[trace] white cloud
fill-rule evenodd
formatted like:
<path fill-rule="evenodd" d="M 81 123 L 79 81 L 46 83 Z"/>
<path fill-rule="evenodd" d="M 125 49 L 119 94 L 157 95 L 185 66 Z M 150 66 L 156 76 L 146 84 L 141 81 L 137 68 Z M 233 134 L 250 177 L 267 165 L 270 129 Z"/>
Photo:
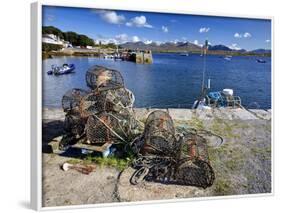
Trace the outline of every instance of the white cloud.
<path fill-rule="evenodd" d="M 210 28 L 204 27 L 203 27 L 199 29 L 199 32 L 202 33 L 206 33 L 210 31 Z"/>
<path fill-rule="evenodd" d="M 240 34 L 236 32 L 234 35 L 235 38 L 242 38 L 242 34 Z"/>
<path fill-rule="evenodd" d="M 153 28 L 153 26 L 147 23 L 146 17 L 142 15 L 143 16 L 137 16 L 133 18 L 128 22 L 127 21 L 126 26 L 130 26 L 129 27 L 133 26 L 140 27 Z"/>
<path fill-rule="evenodd" d="M 94 40 L 98 43 L 101 42 L 101 44 L 106 44 L 111 43 L 118 44 L 118 41 L 116 39 L 110 38 L 102 38 L 104 39 L 100 39 Z"/>
<path fill-rule="evenodd" d="M 194 44 L 201 47 L 204 45 L 200 44 L 198 40 L 194 40 L 193 44 Z"/>
<path fill-rule="evenodd" d="M 236 50 L 241 50 L 241 48 L 235 43 L 231 44 L 230 46 L 227 46 L 231 49 Z"/>
<path fill-rule="evenodd" d="M 128 41 L 129 39 L 129 38 L 127 34 L 118 34 L 120 35 L 116 35 L 115 38 L 116 39 L 118 43 L 123 43 Z"/>
<path fill-rule="evenodd" d="M 155 41 L 156 45 L 159 46 L 164 43 L 160 41 Z"/>
<path fill-rule="evenodd" d="M 194 40 L 193 44 L 194 43 L 196 45 L 200 44 L 199 43 L 198 40 Z"/>
<path fill-rule="evenodd" d="M 243 36 L 245 37 L 243 38 L 249 38 L 253 36 L 248 32 L 245 32 Z"/>
<path fill-rule="evenodd" d="M 168 42 L 176 44 L 181 41 L 177 39 L 175 39 Z"/>
<path fill-rule="evenodd" d="M 163 32 L 167 33 L 169 30 L 167 29 L 169 28 L 165 26 L 161 26 L 163 27 L 161 28 Z"/>
<path fill-rule="evenodd" d="M 48 21 L 54 21 L 55 20 L 55 16 L 50 14 L 47 14 L 46 16 Z"/>
<path fill-rule="evenodd" d="M 181 38 L 183 42 L 187 42 L 187 38 L 185 37 L 183 37 Z"/>
<path fill-rule="evenodd" d="M 102 38 L 95 40 L 98 42 L 102 42 L 102 44 L 114 43 L 115 44 L 122 44 L 128 42 L 138 42 L 142 40 L 137 36 L 136 35 L 131 37 L 124 33 L 123 34 L 119 34 L 115 36 L 112 38 Z"/>
<path fill-rule="evenodd" d="M 249 38 L 253 36 L 248 32 L 243 33 L 245 34 L 236 32 L 234 35 L 235 38 L 240 38 L 244 37 L 245 38 Z"/>
<path fill-rule="evenodd" d="M 154 41 L 150 40 L 145 40 L 144 43 L 146 44 L 150 44 Z"/>
<path fill-rule="evenodd" d="M 272 41 L 268 39 L 264 41 L 267 43 L 270 43 Z"/>
<path fill-rule="evenodd" d="M 123 22 L 127 19 L 122 15 L 118 15 L 115 11 L 111 11 L 101 10 L 103 11 L 98 11 L 98 14 L 99 12 L 101 18 L 105 21 L 112 24 L 120 24 L 125 23 Z"/>
<path fill-rule="evenodd" d="M 141 39 L 137 36 L 133 36 L 131 40 L 133 41 L 131 42 L 139 42 L 140 40 Z"/>

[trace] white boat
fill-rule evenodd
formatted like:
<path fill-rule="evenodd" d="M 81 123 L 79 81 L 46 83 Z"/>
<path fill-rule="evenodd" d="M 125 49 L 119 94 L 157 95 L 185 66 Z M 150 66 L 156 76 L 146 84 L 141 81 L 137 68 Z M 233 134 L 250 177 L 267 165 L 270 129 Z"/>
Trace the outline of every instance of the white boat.
<path fill-rule="evenodd" d="M 180 56 L 189 56 L 189 54 L 187 53 L 181 53 Z"/>
<path fill-rule="evenodd" d="M 228 61 L 231 61 L 232 57 L 233 56 L 229 57 L 231 56 L 225 56 L 224 59 Z"/>
<path fill-rule="evenodd" d="M 112 55 L 104 55 L 104 59 L 109 60 L 114 60 L 114 56 Z"/>

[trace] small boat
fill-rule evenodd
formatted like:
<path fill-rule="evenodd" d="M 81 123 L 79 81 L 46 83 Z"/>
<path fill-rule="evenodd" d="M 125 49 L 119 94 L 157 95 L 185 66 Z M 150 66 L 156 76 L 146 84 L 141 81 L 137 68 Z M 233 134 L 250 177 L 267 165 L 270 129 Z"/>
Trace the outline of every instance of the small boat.
<path fill-rule="evenodd" d="M 189 56 L 189 54 L 187 53 L 181 53 L 180 56 Z"/>
<path fill-rule="evenodd" d="M 104 59 L 109 60 L 114 60 L 115 57 L 112 55 L 106 55 L 105 54 Z"/>
<path fill-rule="evenodd" d="M 228 61 L 231 61 L 232 57 L 233 56 L 225 56 L 224 59 Z"/>
<path fill-rule="evenodd" d="M 46 73 L 49 75 L 55 74 L 53 75 L 59 75 L 73 73 L 74 68 L 75 70 L 75 65 L 73 64 L 63 64 L 61 67 L 56 65 L 52 65 L 51 70 L 50 70 Z"/>
<path fill-rule="evenodd" d="M 266 63 L 266 61 L 262 59 L 257 59 L 255 60 L 259 63 Z"/>
<path fill-rule="evenodd" d="M 117 61 L 121 61 L 122 59 L 121 54 L 117 53 L 114 55 L 114 60 Z"/>
<path fill-rule="evenodd" d="M 201 97 L 195 101 L 192 107 L 194 109 L 207 109 L 225 107 L 240 107 L 241 105 L 241 98 L 238 96 L 234 96 L 233 94 L 233 90 L 231 89 L 224 89 L 221 91 L 217 91 L 207 92 L 207 90 L 205 90 L 205 94 Z"/>

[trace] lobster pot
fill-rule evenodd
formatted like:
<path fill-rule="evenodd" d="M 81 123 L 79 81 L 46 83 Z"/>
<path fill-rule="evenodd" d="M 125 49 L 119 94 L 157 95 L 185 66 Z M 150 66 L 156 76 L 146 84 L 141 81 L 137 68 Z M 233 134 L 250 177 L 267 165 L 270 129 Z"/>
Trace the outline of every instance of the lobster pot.
<path fill-rule="evenodd" d="M 205 188 L 209 187 L 213 184 L 215 179 L 215 175 L 214 171 L 210 165 L 210 164 L 204 161 L 197 159 L 191 163 L 187 160 L 181 162 L 177 167 L 177 171 L 174 176 L 173 180 L 171 182 L 175 184 L 194 186 Z"/>
<path fill-rule="evenodd" d="M 118 89 L 105 91 L 106 95 L 106 101 L 112 103 L 114 107 L 113 111 L 118 112 L 122 111 L 122 109 L 127 108 L 132 108 L 135 100 L 135 98 L 132 92 L 129 90 L 125 88 L 120 88 Z"/>
<path fill-rule="evenodd" d="M 119 71 L 100 66 L 94 66 L 88 70 L 86 74 L 86 80 L 87 86 L 93 90 L 99 89 L 100 90 L 116 89 L 119 88 L 124 87 L 124 81 L 122 76 Z"/>
<path fill-rule="evenodd" d="M 161 111 L 158 110 L 151 113 L 148 117 L 145 124 L 144 137 L 144 145 L 141 151 L 142 154 L 152 154 L 157 155 L 174 156 L 176 153 L 178 149 L 176 140 L 175 135 L 175 131 L 172 119 L 171 118 L 168 113 Z"/>
<path fill-rule="evenodd" d="M 93 114 L 96 114 L 100 112 L 110 112 L 123 114 L 132 113 L 132 106 L 134 102 L 134 97 L 132 93 L 128 90 L 124 88 L 118 88 L 120 89 L 112 90 L 107 90 L 99 92 L 91 93 L 83 98 L 80 105 L 81 113 L 85 116 Z"/>
<path fill-rule="evenodd" d="M 91 144 L 97 144 L 110 143 L 112 144 L 122 142 L 126 142 L 127 134 L 129 131 L 129 126 L 127 121 L 119 118 L 117 115 L 114 115 L 110 113 L 103 112 L 103 113 L 97 115 L 93 115 L 88 118 L 86 126 L 86 132 L 87 138 Z"/>
<path fill-rule="evenodd" d="M 76 108 L 80 105 L 82 98 L 89 94 L 89 92 L 84 90 L 75 88 L 68 91 L 63 95 L 62 100 L 62 107 L 65 112 L 68 111 L 72 110 Z"/>
<path fill-rule="evenodd" d="M 206 139 L 201 136 L 194 134 L 190 134 L 192 133 L 189 134 L 184 136 L 181 147 L 181 158 L 185 158 L 187 157 L 192 160 L 194 159 L 198 159 L 203 161 L 209 163 L 208 150 L 207 143 Z"/>
<path fill-rule="evenodd" d="M 68 133 L 72 134 L 73 135 L 80 136 L 84 133 L 85 125 L 85 120 L 82 118 L 81 117 L 79 112 L 76 112 L 72 111 L 74 112 L 68 113 L 65 115 L 64 126 L 64 130 Z"/>

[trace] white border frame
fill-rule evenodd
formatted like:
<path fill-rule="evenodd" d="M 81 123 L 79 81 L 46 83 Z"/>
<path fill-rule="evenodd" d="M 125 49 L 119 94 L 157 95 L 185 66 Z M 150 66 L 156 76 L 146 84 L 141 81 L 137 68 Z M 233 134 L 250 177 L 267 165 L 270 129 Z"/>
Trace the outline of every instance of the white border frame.
<path fill-rule="evenodd" d="M 53 0 L 39 0 L 39 1 L 31 4 L 31 196 L 31 208 L 38 211 L 45 210 L 56 210 L 86 208 L 101 207 L 148 204 L 182 202 L 191 201 L 214 200 L 222 199 L 245 198 L 267 196 L 273 196 L 275 192 L 274 185 L 274 134 L 274 102 L 273 98 L 275 94 L 273 89 L 274 81 L 274 41 L 274 17 L 270 16 L 260 16 L 238 15 L 233 14 L 197 12 L 185 10 L 168 10 L 145 8 L 137 8 L 129 6 L 105 6 L 99 2 L 93 3 L 79 2 L 70 2 L 62 1 L 58 2 Z M 271 134 L 271 193 L 253 194 L 224 196 L 193 198 L 172 199 L 166 200 L 155 200 L 149 201 L 129 202 L 94 204 L 88 204 L 68 206 L 42 207 L 42 79 L 42 14 L 42 6 L 51 6 L 74 7 L 85 8 L 102 9 L 144 12 L 169 13 L 187 15 L 194 15 L 222 17 L 237 18 L 264 19 L 271 20 L 271 48 L 272 50 L 271 59 L 271 127 L 272 125 Z"/>

